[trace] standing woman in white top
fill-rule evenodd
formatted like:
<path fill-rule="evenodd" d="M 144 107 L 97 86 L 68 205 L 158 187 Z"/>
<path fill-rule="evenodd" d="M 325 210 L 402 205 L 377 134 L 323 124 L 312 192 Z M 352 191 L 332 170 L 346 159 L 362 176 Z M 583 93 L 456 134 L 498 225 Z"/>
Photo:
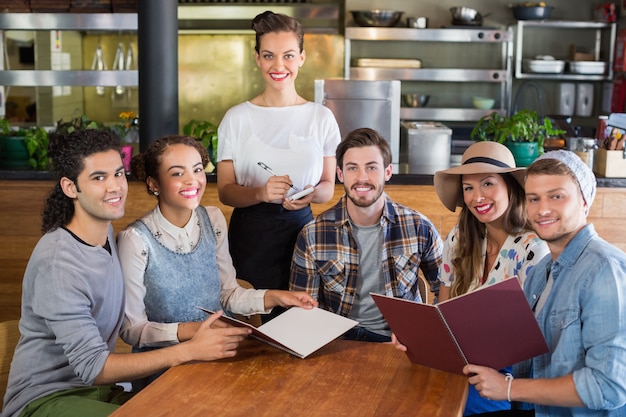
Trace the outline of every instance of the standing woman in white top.
<path fill-rule="evenodd" d="M 208 162 L 208 153 L 197 140 L 184 136 L 169 136 L 153 142 L 145 152 L 133 158 L 132 171 L 135 177 L 145 182 L 149 193 L 157 198 L 158 204 L 152 210 L 119 233 L 117 239 L 120 260 L 125 282 L 126 293 L 125 316 L 121 331 L 121 337 L 137 351 L 149 350 L 178 343 L 192 338 L 206 315 L 198 306 L 217 311 L 223 309 L 233 313 L 244 314 L 266 313 L 275 306 L 298 306 L 310 308 L 318 304 L 307 294 L 302 292 L 245 289 L 238 285 L 228 248 L 226 219 L 218 207 L 200 206 L 200 202 L 206 187 L 206 175 L 204 169 Z M 213 349 L 223 349 L 219 342 L 217 335 Z"/>
<path fill-rule="evenodd" d="M 256 33 L 255 59 L 265 82 L 265 87 L 259 95 L 230 109 L 225 115 L 218 129 L 217 183 L 220 201 L 235 208 L 230 221 L 229 232 L 230 250 L 238 276 L 250 282 L 257 288 L 287 289 L 291 259 L 296 238 L 303 225 L 312 219 L 310 203 L 325 203 L 334 195 L 336 161 L 334 152 L 341 139 L 337 123 L 331 111 L 322 105 L 303 99 L 296 90 L 295 81 L 299 70 L 305 61 L 302 27 L 298 21 L 288 16 L 267 11 L 253 18 L 252 28 Z M 288 198 L 298 191 L 314 186 L 314 192 L 293 202 Z M 272 172 L 262 169 L 259 162 L 269 167 Z"/>

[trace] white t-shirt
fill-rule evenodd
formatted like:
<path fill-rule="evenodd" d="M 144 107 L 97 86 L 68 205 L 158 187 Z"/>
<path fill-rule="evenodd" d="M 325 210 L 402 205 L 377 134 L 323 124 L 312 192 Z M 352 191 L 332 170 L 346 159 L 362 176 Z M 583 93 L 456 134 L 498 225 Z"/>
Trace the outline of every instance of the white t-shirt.
<path fill-rule="evenodd" d="M 264 107 L 255 105 L 247 101 L 228 110 L 218 128 L 218 148 L 217 161 L 232 160 L 238 184 L 249 187 L 259 187 L 266 183 L 270 174 L 258 165 L 259 161 L 265 163 L 278 175 L 289 175 L 295 187 L 302 190 L 307 185 L 318 185 L 322 174 L 324 157 L 335 156 L 336 148 L 341 139 L 339 128 L 331 109 L 313 102 L 285 107 Z"/>

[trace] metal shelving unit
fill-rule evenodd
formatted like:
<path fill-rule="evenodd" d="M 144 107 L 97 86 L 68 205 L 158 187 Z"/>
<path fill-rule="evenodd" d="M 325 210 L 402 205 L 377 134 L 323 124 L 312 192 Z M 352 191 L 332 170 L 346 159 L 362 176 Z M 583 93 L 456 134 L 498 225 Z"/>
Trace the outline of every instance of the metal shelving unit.
<path fill-rule="evenodd" d="M 613 23 L 586 21 L 561 21 L 539 20 L 541 21 L 529 20 L 525 21 L 519 20 L 515 26 L 516 49 L 515 60 L 515 68 L 514 75 L 516 79 L 532 79 L 569 81 L 597 81 L 612 80 L 613 76 L 613 67 L 617 24 Z M 604 59 L 607 64 L 607 70 L 605 74 L 599 75 L 563 73 L 556 74 L 532 73 L 523 71 L 523 59 L 534 58 L 531 56 L 525 56 L 525 32 L 529 31 L 534 29 L 540 29 L 553 31 L 562 30 L 588 31 L 594 38 L 594 58 L 597 62 L 601 60 L 601 52 L 604 52 Z"/>
<path fill-rule="evenodd" d="M 2 13 L 0 17 L 0 30 L 72 30 L 93 32 L 104 31 L 137 31 L 137 15 L 133 13 L 23 13 Z M 138 86 L 138 70 L 132 70 L 13 70 L 1 70 L 0 75 L 0 85 L 9 86 L 16 85 L 25 86 Z"/>
<path fill-rule="evenodd" d="M 482 110 L 470 108 L 401 108 L 401 119 L 414 120 L 458 121 L 476 121 L 486 114 L 496 111 L 505 114 L 510 106 L 512 78 L 511 62 L 512 58 L 513 33 L 511 29 L 460 28 L 427 29 L 396 28 L 347 27 L 345 34 L 345 78 L 377 80 L 382 79 L 395 79 L 405 82 L 421 81 L 426 82 L 494 83 L 500 86 L 500 109 Z M 442 68 L 422 68 L 418 69 L 361 67 L 352 66 L 352 44 L 356 41 L 400 41 L 458 43 L 489 43 L 499 47 L 501 58 L 501 65 L 496 68 L 472 69 Z"/>

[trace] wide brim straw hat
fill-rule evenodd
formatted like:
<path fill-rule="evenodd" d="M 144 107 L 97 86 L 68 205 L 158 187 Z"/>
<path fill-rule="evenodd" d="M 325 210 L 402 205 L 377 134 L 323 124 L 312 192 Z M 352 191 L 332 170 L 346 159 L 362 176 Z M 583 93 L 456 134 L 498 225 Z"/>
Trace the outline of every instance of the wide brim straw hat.
<path fill-rule="evenodd" d="M 514 158 L 510 150 L 505 146 L 497 142 L 487 141 L 481 141 L 470 145 L 462 155 L 461 165 L 446 170 L 438 171 L 434 174 L 434 182 L 435 190 L 439 198 L 446 208 L 453 212 L 459 207 L 464 206 L 463 195 L 461 185 L 461 176 L 467 174 L 510 173 L 518 182 L 523 187 L 526 168 L 516 167 Z"/>

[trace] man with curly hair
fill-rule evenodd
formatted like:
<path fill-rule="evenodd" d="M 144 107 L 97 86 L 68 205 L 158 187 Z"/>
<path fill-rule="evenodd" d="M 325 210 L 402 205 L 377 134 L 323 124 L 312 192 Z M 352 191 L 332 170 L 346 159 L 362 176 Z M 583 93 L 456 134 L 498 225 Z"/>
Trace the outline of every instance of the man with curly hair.
<path fill-rule="evenodd" d="M 24 275 L 20 325 L 21 337 L 15 350 L 4 400 L 3 417 L 26 416 L 108 416 L 130 396 L 114 383 L 148 376 L 171 366 L 194 360 L 209 360 L 234 356 L 239 342 L 250 331 L 216 324 L 220 312 L 205 320 L 191 340 L 153 352 L 118 354 L 114 351 L 124 312 L 124 283 L 111 222 L 123 217 L 128 186 L 117 140 L 110 132 L 99 130 L 85 130 L 51 136 L 49 153 L 59 178 L 45 204 L 43 215 L 43 236 L 33 251 Z"/>

